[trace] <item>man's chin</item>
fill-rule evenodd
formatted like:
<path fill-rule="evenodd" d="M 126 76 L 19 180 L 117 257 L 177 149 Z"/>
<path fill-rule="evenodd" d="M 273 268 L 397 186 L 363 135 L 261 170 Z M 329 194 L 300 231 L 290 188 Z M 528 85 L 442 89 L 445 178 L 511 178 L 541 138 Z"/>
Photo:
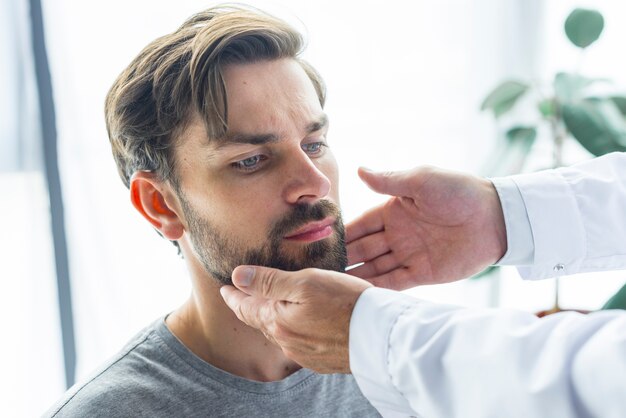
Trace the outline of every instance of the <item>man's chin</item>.
<path fill-rule="evenodd" d="M 219 271 L 206 269 L 219 283 L 232 285 L 230 274 L 239 265 L 256 265 L 288 271 L 296 271 L 308 268 L 314 268 L 344 272 L 347 266 L 347 255 L 342 233 L 334 233 L 330 237 L 317 241 L 306 243 L 299 242 L 297 243 L 284 240 L 278 242 L 274 241 L 264 247 L 254 250 L 250 250 L 235 260 L 229 260 L 228 267 Z"/>
<path fill-rule="evenodd" d="M 240 263 L 240 265 L 256 265 L 278 269 L 286 271 L 297 271 L 308 268 L 315 268 L 340 272 L 344 272 L 347 266 L 347 258 L 344 251 L 340 252 L 334 251 L 326 254 L 324 257 L 312 257 L 300 254 L 297 256 L 288 257 L 286 254 L 282 254 L 281 257 L 268 260 L 249 259 Z M 215 272 L 210 273 L 221 285 L 233 285 L 231 277 Z M 233 266 L 232 270 L 237 266 Z"/>
<path fill-rule="evenodd" d="M 295 245 L 292 243 L 287 243 L 283 246 L 280 257 L 285 270 L 295 271 L 307 268 L 316 268 L 339 271 L 344 271 L 347 265 L 347 259 L 345 247 L 343 243 L 339 243 L 335 235 L 325 239 L 307 243 L 299 243 Z"/>

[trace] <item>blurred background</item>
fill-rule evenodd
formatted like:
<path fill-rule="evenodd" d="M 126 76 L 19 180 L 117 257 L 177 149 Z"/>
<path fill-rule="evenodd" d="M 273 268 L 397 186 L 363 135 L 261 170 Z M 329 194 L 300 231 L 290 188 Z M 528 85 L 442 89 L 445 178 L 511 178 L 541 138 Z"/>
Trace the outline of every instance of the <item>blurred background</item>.
<path fill-rule="evenodd" d="M 171 244 L 161 239 L 131 206 L 128 192 L 119 178 L 110 151 L 103 118 L 104 97 L 116 76 L 150 40 L 176 29 L 188 16 L 212 4 L 199 0 L 157 1 L 2 0 L 0 14 L 0 247 L 0 306 L 6 319 L 0 351 L 0 392 L 7 395 L 0 407 L 0 416 L 40 416 L 65 390 L 68 383 L 85 378 L 144 326 L 182 304 L 191 291 L 184 266 Z M 519 121 L 526 127 L 538 122 L 532 95 L 521 99 L 511 111 L 496 119 L 491 110 L 480 111 L 486 96 L 505 80 L 525 80 L 534 87 L 550 86 L 557 72 L 584 73 L 587 77 L 611 79 L 600 87 L 624 95 L 626 84 L 626 57 L 622 43 L 626 36 L 626 3 L 613 1 L 525 0 L 353 1 L 248 1 L 290 22 L 303 32 L 309 44 L 304 56 L 324 77 L 328 90 L 327 112 L 331 118 L 330 143 L 341 168 L 340 190 L 345 219 L 349 221 L 364 210 L 385 200 L 367 189 L 355 175 L 358 165 L 387 171 L 428 164 L 489 176 L 548 168 L 554 165 L 552 132 L 539 122 L 534 143 L 515 159 L 502 151 L 508 129 Z M 502 268 L 488 276 L 447 285 L 421 287 L 409 291 L 418 297 L 468 306 L 503 306 L 535 312 L 553 307 L 555 281 L 522 282 L 514 269 Z M 600 308 L 626 281 L 626 271 L 566 278 L 560 281 L 560 306 L 591 311 Z M 582 51 L 567 40 L 562 23 L 576 6 L 597 9 L 604 17 L 604 31 L 598 41 Z M 561 163 L 567 165 L 593 157 L 575 139 L 565 138 Z M 506 158 L 515 160 L 505 167 L 497 164 Z"/>

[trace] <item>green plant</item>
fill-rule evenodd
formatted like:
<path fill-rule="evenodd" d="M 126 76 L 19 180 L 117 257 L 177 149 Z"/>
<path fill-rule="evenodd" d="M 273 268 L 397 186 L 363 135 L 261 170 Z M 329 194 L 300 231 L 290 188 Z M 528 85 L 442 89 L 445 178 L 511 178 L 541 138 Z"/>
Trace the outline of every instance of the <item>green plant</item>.
<path fill-rule="evenodd" d="M 618 292 L 609 299 L 601 309 L 603 310 L 614 309 L 626 309 L 626 285 L 624 285 Z"/>
<path fill-rule="evenodd" d="M 588 78 L 577 72 L 559 72 L 553 78 L 551 85 L 547 86 L 522 80 L 506 80 L 493 89 L 482 102 L 481 110 L 491 111 L 497 120 L 507 114 L 519 104 L 522 97 L 532 95 L 537 117 L 536 124 L 514 124 L 506 130 L 505 139 L 506 143 L 489 170 L 491 175 L 511 174 L 521 170 L 534 144 L 539 124 L 548 124 L 554 146 L 553 166 L 557 167 L 562 165 L 562 149 L 564 141 L 569 137 L 573 138 L 592 154 L 597 156 L 616 151 L 626 151 L 626 97 L 618 95 L 597 96 L 588 94 L 589 88 L 599 82 L 610 83 L 608 79 Z M 581 54 L 600 37 L 604 27 L 604 17 L 596 10 L 574 9 L 564 23 L 565 33 L 574 46 L 579 48 Z"/>
<path fill-rule="evenodd" d="M 505 134 L 501 144 L 486 170 L 489 176 L 508 175 L 522 171 L 537 137 L 538 129 L 541 124 L 547 126 L 553 143 L 553 168 L 563 165 L 562 151 L 564 142 L 569 138 L 573 138 L 592 154 L 597 156 L 616 151 L 626 151 L 626 97 L 616 94 L 601 96 L 589 94 L 590 87 L 597 83 L 611 83 L 607 78 L 589 78 L 577 72 L 560 72 L 555 74 L 548 86 L 523 80 L 506 80 L 494 88 L 482 102 L 481 110 L 492 112 L 498 124 L 502 126 L 502 117 L 523 104 L 533 106 L 536 119 L 534 124 L 511 123 L 505 130 Z M 586 49 L 598 40 L 604 28 L 604 18 L 598 11 L 578 8 L 570 13 L 564 24 L 565 34 L 574 46 L 580 49 L 581 59 Z M 614 297 L 612 306 L 626 307 L 626 287 Z M 557 278 L 553 311 L 559 311 Z M 495 271 L 493 267 L 473 277 L 477 278 L 491 275 Z M 522 101 L 523 96 L 532 100 Z"/>

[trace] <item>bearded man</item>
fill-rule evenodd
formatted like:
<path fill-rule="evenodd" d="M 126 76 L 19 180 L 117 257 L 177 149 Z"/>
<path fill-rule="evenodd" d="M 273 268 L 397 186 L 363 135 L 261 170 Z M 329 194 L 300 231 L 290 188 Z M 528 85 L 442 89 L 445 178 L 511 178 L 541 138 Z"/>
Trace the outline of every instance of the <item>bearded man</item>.
<path fill-rule="evenodd" d="M 117 78 L 106 99 L 106 119 L 112 150 L 122 179 L 130 191 L 132 204 L 161 235 L 175 244 L 186 261 L 193 291 L 185 305 L 146 328 L 92 378 L 73 387 L 48 414 L 55 417 L 76 416 L 195 416 L 366 417 L 379 415 L 360 392 L 351 375 L 315 373 L 290 360 L 260 332 L 241 323 L 220 297 L 220 287 L 230 283 L 231 272 L 239 264 L 257 264 L 291 270 L 313 267 L 343 271 L 347 262 L 338 197 L 338 168 L 328 143 L 328 119 L 323 110 L 325 92 L 322 80 L 312 67 L 300 58 L 302 36 L 285 23 L 257 10 L 229 6 L 212 8 L 192 16 L 177 30 L 150 43 Z"/>

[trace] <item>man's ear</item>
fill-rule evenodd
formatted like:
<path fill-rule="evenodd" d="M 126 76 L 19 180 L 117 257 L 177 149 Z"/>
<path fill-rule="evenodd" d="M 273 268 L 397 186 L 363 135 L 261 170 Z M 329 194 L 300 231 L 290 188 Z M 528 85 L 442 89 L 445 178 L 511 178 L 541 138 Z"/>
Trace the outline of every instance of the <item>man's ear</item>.
<path fill-rule="evenodd" d="M 130 184 L 131 202 L 141 215 L 146 219 L 166 238 L 173 241 L 181 238 L 184 232 L 184 227 L 177 213 L 168 206 L 165 196 L 169 188 L 160 181 L 155 173 L 144 171 L 138 171 L 133 174 Z"/>

